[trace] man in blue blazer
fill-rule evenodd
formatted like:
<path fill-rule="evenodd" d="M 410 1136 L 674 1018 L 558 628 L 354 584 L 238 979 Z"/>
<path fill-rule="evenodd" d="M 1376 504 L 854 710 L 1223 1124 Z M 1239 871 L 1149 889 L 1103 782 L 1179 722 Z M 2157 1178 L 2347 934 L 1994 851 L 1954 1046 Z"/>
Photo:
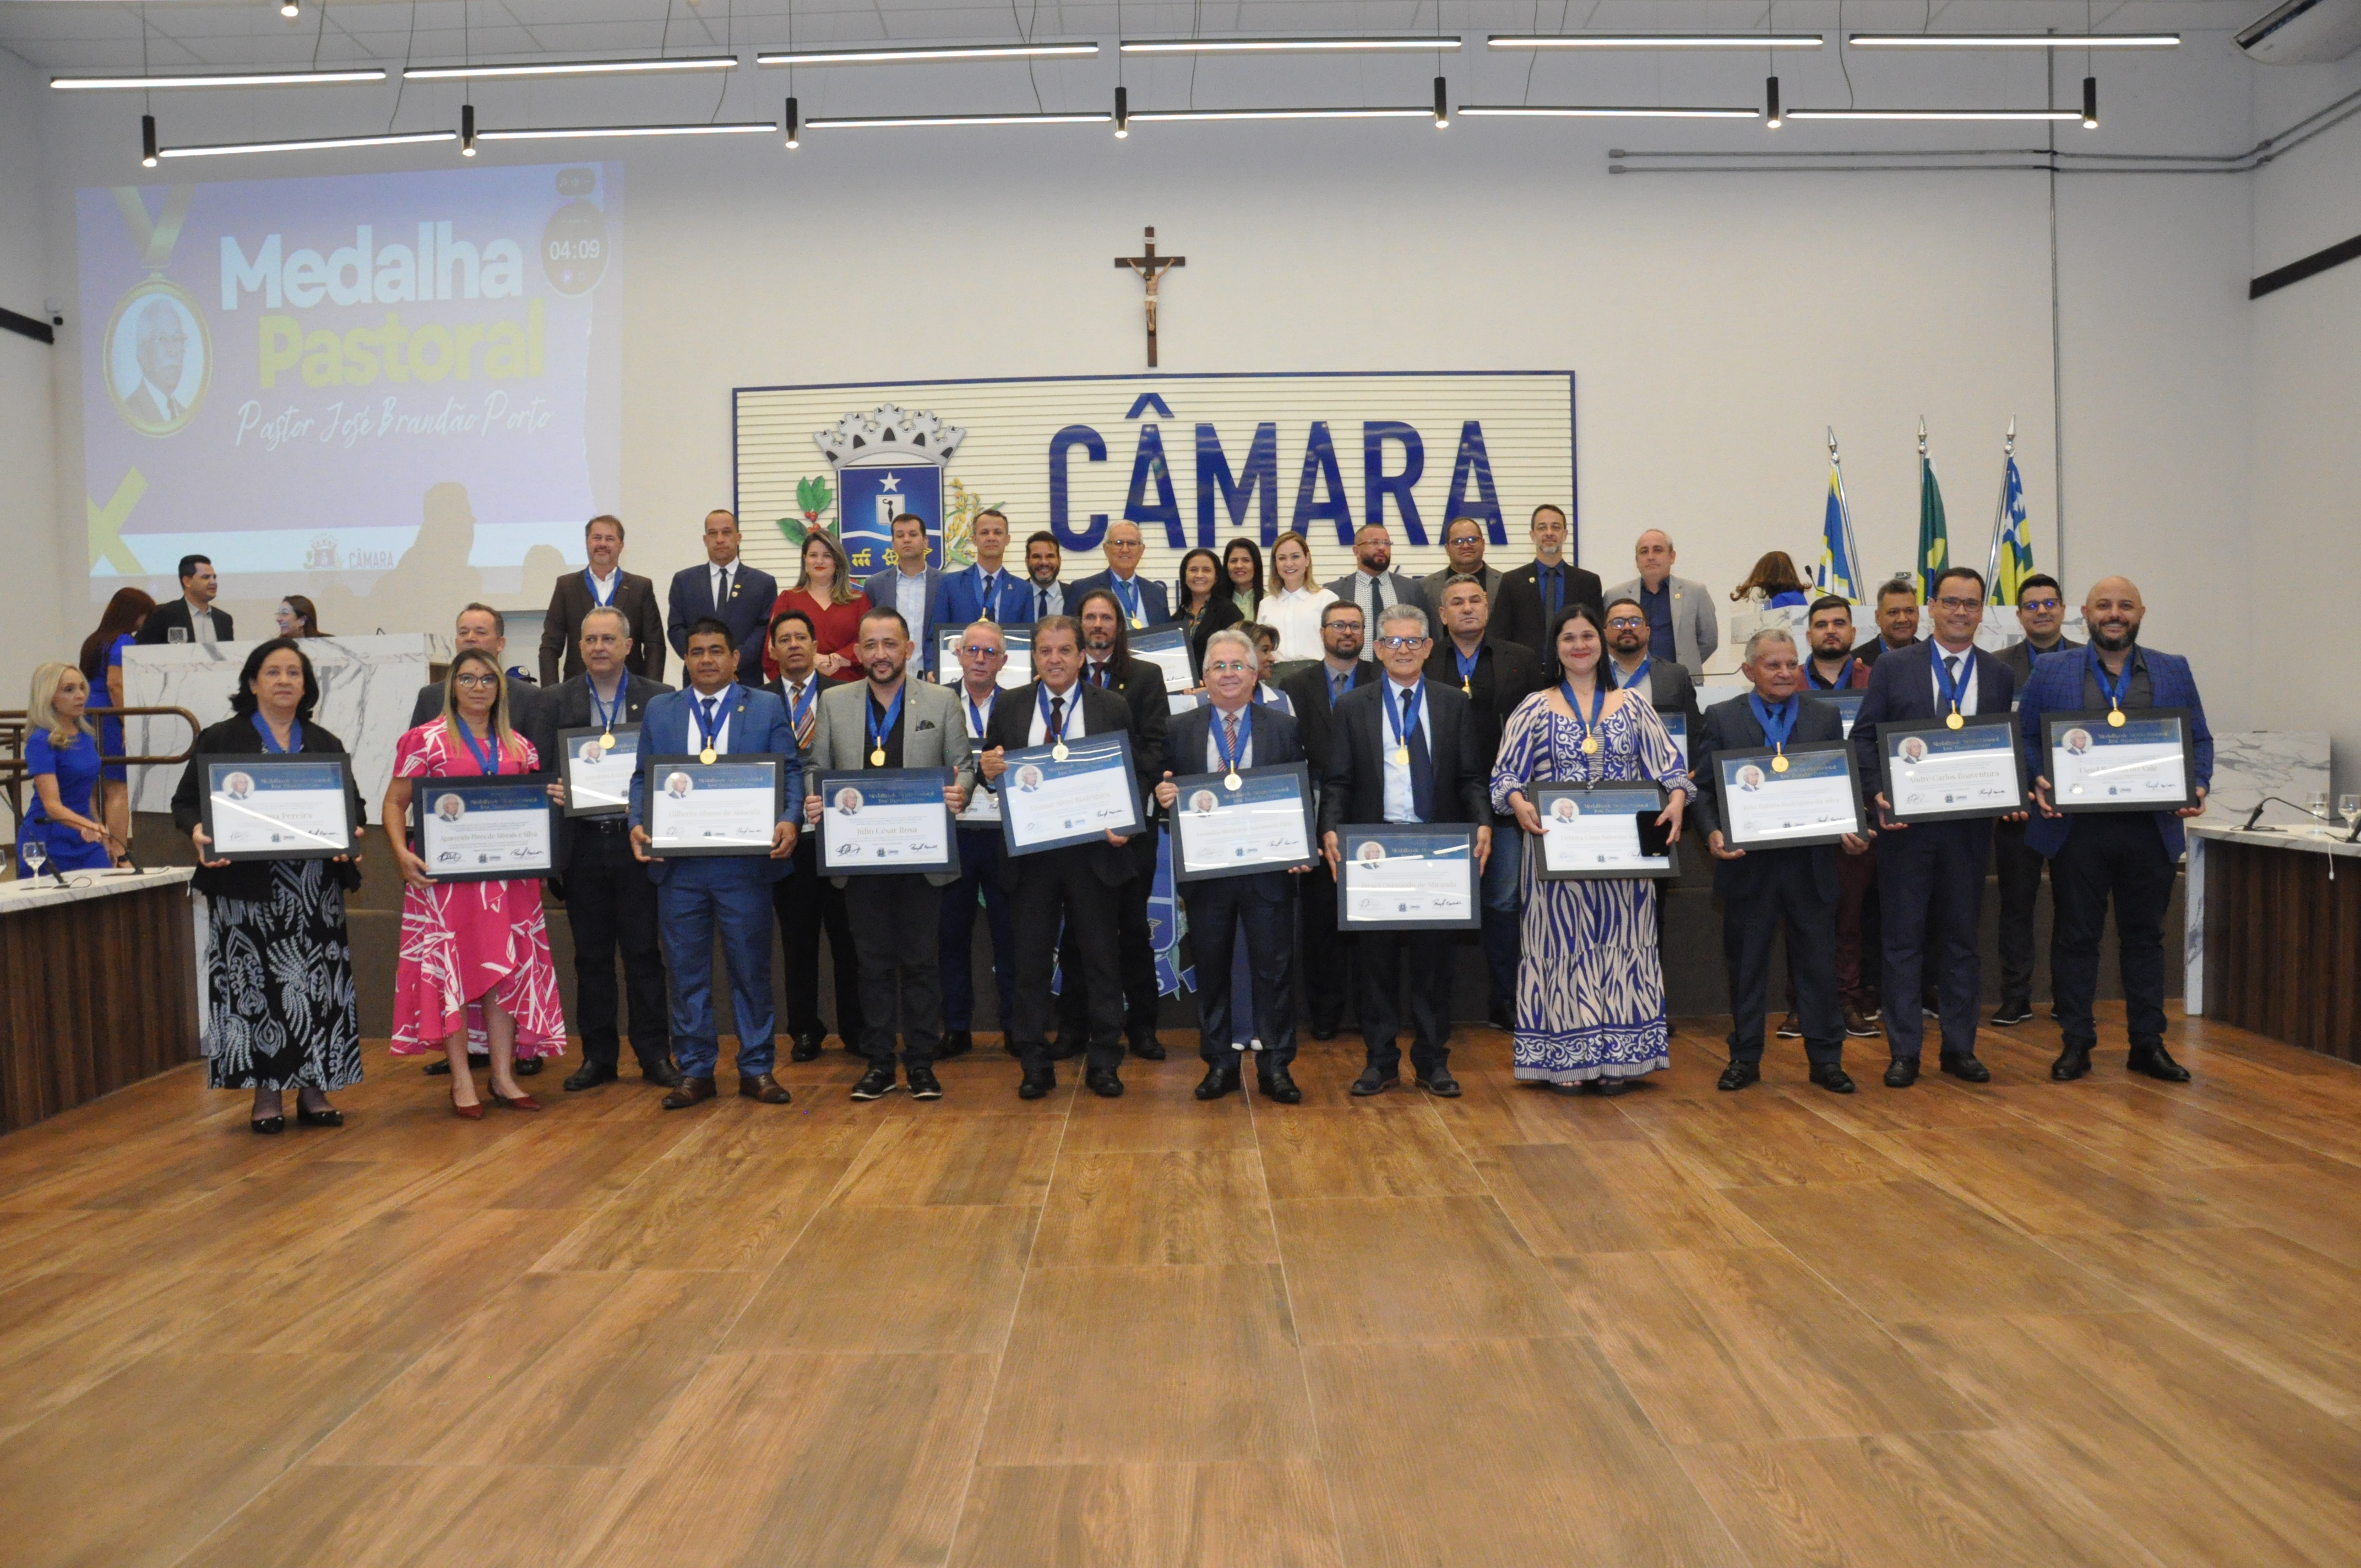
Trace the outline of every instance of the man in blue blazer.
<path fill-rule="evenodd" d="M 676 573 L 670 586 L 667 637 L 676 655 L 685 658 L 689 628 L 698 618 L 710 616 L 724 622 L 730 630 L 738 652 L 738 678 L 752 685 L 762 683 L 762 658 L 770 613 L 779 593 L 775 579 L 741 560 L 739 525 L 732 512 L 718 509 L 706 516 L 703 537 L 708 562 Z"/>
<path fill-rule="evenodd" d="M 1183 883 L 1200 1017 L 1201 1056 L 1209 1069 L 1194 1093 L 1199 1100 L 1214 1100 L 1240 1088 L 1240 1061 L 1232 1018 L 1233 956 L 1241 930 L 1246 942 L 1252 978 L 1250 1036 L 1261 1044 L 1257 1066 L 1262 1093 L 1275 1102 L 1294 1105 L 1303 1098 L 1290 1071 L 1296 1051 L 1292 980 L 1295 874 L 1279 870 Z M 1213 632 L 1206 643 L 1204 668 L 1208 701 L 1173 719 L 1166 735 L 1167 769 L 1156 791 L 1158 805 L 1175 819 L 1199 808 L 1196 800 L 1180 801 L 1173 775 L 1284 767 L 1306 760 L 1292 718 L 1276 707 L 1255 703 L 1260 659 L 1252 640 L 1234 628 Z"/>
<path fill-rule="evenodd" d="M 1940 1069 L 1972 1084 L 1990 1081 L 1990 1070 L 1973 1055 L 1981 1001 L 1980 916 L 1986 871 L 1992 856 L 1993 818 L 1949 820 L 1905 827 L 1891 819 L 1890 804 L 1880 789 L 1879 725 L 1938 719 L 1955 710 L 1964 717 L 2009 711 L 2015 679 L 2004 661 L 1975 647 L 1974 635 L 1982 621 L 1986 590 L 1981 573 L 1956 565 L 1940 574 L 1929 590 L 1934 636 L 1924 647 L 1898 649 L 1874 665 L 1852 732 L 1863 789 L 1876 808 L 1878 877 L 1883 926 L 1884 1025 L 1893 1058 L 1883 1081 L 1895 1089 L 1916 1083 L 1923 1045 L 1922 974 L 1931 962 L 1940 1021 Z"/>
<path fill-rule="evenodd" d="M 872 606 L 899 610 L 918 645 L 916 665 L 930 675 L 935 672 L 934 612 L 945 574 L 928 564 L 929 546 L 925 521 L 913 513 L 901 513 L 891 521 L 895 561 L 865 580 L 862 587 Z"/>
<path fill-rule="evenodd" d="M 1010 570 L 1004 563 L 1010 532 L 1006 517 L 996 510 L 985 510 L 973 518 L 971 538 L 976 559 L 974 565 L 941 575 L 932 617 L 936 629 L 963 629 L 979 620 L 1027 626 L 1035 619 L 1024 574 Z M 944 671 L 946 681 L 956 682 L 958 671 Z"/>
<path fill-rule="evenodd" d="M 2055 912 L 2052 949 L 2052 991 L 2064 1044 L 2050 1075 L 2061 1082 L 2086 1075 L 2095 1040 L 2092 1009 L 2103 924 L 2112 899 L 2119 943 L 2119 963 L 2127 1007 L 2130 1069 L 2169 1082 L 2187 1082 L 2191 1075 L 2164 1048 L 2162 923 L 2186 840 L 2180 818 L 2202 814 L 2213 767 L 2214 745 L 2187 659 L 2136 645 L 2145 607 L 2136 587 L 2125 577 L 2101 579 L 2090 590 L 2083 608 L 2091 639 L 2088 648 L 2051 652 L 2037 661 L 2018 712 L 2039 813 L 2026 833 L 2026 847 L 2050 861 Z M 2041 746 L 2044 715 L 2055 712 L 2099 712 L 2120 709 L 2187 709 L 2197 804 L 2177 811 L 2058 814 Z"/>
<path fill-rule="evenodd" d="M 1069 614 L 1080 602 L 1081 597 L 1098 587 L 1114 593 L 1131 630 L 1137 630 L 1161 625 L 1170 619 L 1167 586 L 1140 575 L 1137 570 L 1145 547 L 1138 525 L 1119 520 L 1110 525 L 1103 542 L 1107 569 L 1079 579 L 1068 587 Z"/>
<path fill-rule="evenodd" d="M 687 689 L 656 697 L 645 709 L 629 811 L 632 849 L 657 885 L 659 927 L 673 977 L 672 1040 L 683 1082 L 661 1102 L 670 1111 L 713 1099 L 719 1047 L 712 997 L 712 953 L 717 925 L 726 958 L 738 1043 L 739 1094 L 769 1104 L 787 1103 L 790 1095 L 774 1078 L 775 1015 L 771 981 L 771 884 L 791 873 L 803 793 L 798 745 L 785 707 L 777 696 L 734 682 L 738 650 L 730 626 L 709 616 L 691 623 L 686 640 Z M 785 786 L 769 850 L 737 855 L 665 859 L 652 851 L 646 826 L 650 792 L 667 784 L 651 780 L 652 758 L 697 754 L 708 749 L 721 755 L 771 754 L 782 757 Z"/>

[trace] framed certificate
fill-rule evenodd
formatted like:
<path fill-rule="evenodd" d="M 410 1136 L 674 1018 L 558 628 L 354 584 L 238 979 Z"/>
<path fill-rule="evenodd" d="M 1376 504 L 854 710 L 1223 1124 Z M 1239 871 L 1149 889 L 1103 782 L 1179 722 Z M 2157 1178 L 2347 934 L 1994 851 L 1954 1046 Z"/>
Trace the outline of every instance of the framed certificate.
<path fill-rule="evenodd" d="M 819 773 L 816 791 L 822 802 L 818 867 L 826 875 L 847 875 L 960 872 L 961 866 L 952 816 L 943 795 L 956 775 L 952 769 L 882 769 Z"/>
<path fill-rule="evenodd" d="M 350 762 L 345 753 L 302 752 L 292 754 L 201 756 L 204 788 L 201 807 L 203 827 L 212 846 L 211 858 L 234 861 L 330 858 L 351 853 L 355 827 L 350 809 Z"/>
<path fill-rule="evenodd" d="M 1807 698 L 1836 708 L 1839 717 L 1842 735 L 1850 739 L 1854 723 L 1866 695 L 1866 688 L 1843 688 L 1828 690 L 1806 690 L 1804 694 Z"/>
<path fill-rule="evenodd" d="M 1956 731 L 1941 720 L 1881 723 L 1877 728 L 1883 794 L 1891 804 L 1892 819 L 1905 824 L 1999 816 L 2025 809 L 2026 795 L 2016 720 L 2011 712 L 1967 717 Z"/>
<path fill-rule="evenodd" d="M 1651 781 L 1595 784 L 1537 783 L 1527 794 L 1540 814 L 1544 827 L 1535 874 L 1543 881 L 1675 877 L 1680 871 L 1668 840 L 1669 828 L 1656 823 L 1667 805 L 1664 790 Z"/>
<path fill-rule="evenodd" d="M 1425 825 L 1378 824 L 1337 828 L 1342 870 L 1337 905 L 1339 930 L 1470 930 L 1481 928 L 1480 876 L 1474 855 L 1475 828 L 1466 824 Z"/>
<path fill-rule="evenodd" d="M 1314 861 L 1313 806 L 1308 764 L 1295 764 L 1242 769 L 1237 790 L 1226 788 L 1224 773 L 1175 777 L 1178 798 L 1169 816 L 1174 848 L 1173 880 L 1183 883 L 1310 866 Z"/>
<path fill-rule="evenodd" d="M 1128 641 L 1133 659 L 1155 665 L 1163 671 L 1167 693 L 1182 691 L 1198 684 L 1188 633 L 1182 628 L 1175 626 L 1132 631 Z"/>
<path fill-rule="evenodd" d="M 553 775 L 539 773 L 516 775 L 414 778 L 411 825 L 414 849 L 434 881 L 533 880 L 553 874 L 557 807 L 546 793 Z"/>
<path fill-rule="evenodd" d="M 1784 755 L 1789 765 L 1783 773 L 1773 766 L 1778 753 L 1768 748 L 1718 751 L 1712 755 L 1722 831 L 1727 844 L 1739 849 L 1769 849 L 1829 843 L 1862 830 L 1857 771 L 1851 743 L 1839 740 L 1786 746 Z"/>
<path fill-rule="evenodd" d="M 1007 660 L 995 684 L 1002 689 L 1012 689 L 1028 684 L 1033 680 L 1031 656 L 1032 634 L 1030 627 L 1002 626 L 1002 639 Z M 966 627 L 938 627 L 937 680 L 945 685 L 955 685 L 962 678 L 958 650 Z"/>
<path fill-rule="evenodd" d="M 2043 715 L 2043 755 L 2047 758 L 2052 806 L 2061 812 L 2176 810 L 2197 804 L 2188 709 L 2158 708 L 2128 712 L 2121 728 L 2108 725 L 2108 712 L 2053 713 Z"/>
<path fill-rule="evenodd" d="M 611 749 L 600 743 L 609 731 L 603 727 L 562 729 L 555 735 L 566 788 L 566 817 L 610 816 L 628 809 L 631 779 L 636 768 L 640 725 L 634 722 L 615 724 Z"/>
<path fill-rule="evenodd" d="M 649 852 L 658 858 L 770 854 L 776 823 L 785 815 L 785 775 L 787 758 L 775 753 L 732 754 L 708 764 L 693 755 L 652 757 L 647 761 L 643 822 L 650 840 Z"/>
<path fill-rule="evenodd" d="M 1660 710 L 1658 716 L 1676 749 L 1682 768 L 1686 771 L 1690 765 L 1690 742 L 1687 717 L 1685 713 L 1675 711 L 1669 712 Z"/>
<path fill-rule="evenodd" d="M 1067 757 L 1060 761 L 1048 745 L 1006 752 L 1006 769 L 997 782 L 1005 850 L 1016 856 L 1098 840 L 1110 831 L 1129 837 L 1145 828 L 1127 730 L 1074 740 L 1066 743 Z"/>

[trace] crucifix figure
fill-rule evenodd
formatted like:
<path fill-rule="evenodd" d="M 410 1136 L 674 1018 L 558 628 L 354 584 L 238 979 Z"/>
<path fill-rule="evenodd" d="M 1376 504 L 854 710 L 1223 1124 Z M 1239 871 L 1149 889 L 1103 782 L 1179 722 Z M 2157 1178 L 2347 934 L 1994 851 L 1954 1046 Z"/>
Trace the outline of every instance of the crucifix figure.
<path fill-rule="evenodd" d="M 1145 299 L 1148 364 L 1150 368 L 1158 367 L 1158 313 L 1160 275 L 1167 270 L 1185 266 L 1186 257 L 1159 257 L 1156 251 L 1154 228 L 1148 225 L 1144 232 L 1144 256 L 1114 258 L 1114 266 L 1135 270 L 1144 280 L 1146 291 Z"/>

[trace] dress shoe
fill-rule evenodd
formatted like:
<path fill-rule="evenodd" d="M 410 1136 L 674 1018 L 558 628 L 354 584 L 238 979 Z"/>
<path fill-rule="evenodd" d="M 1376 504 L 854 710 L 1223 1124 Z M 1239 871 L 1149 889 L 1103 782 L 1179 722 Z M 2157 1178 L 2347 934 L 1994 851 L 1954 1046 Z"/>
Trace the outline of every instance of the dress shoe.
<path fill-rule="evenodd" d="M 1843 1030 L 1848 1036 L 1858 1038 L 1876 1037 L 1883 1032 L 1872 1015 L 1858 1008 L 1848 1007 L 1843 1010 Z"/>
<path fill-rule="evenodd" d="M 1516 1025 L 1513 1005 L 1506 1002 L 1493 1002 L 1488 1011 L 1488 1022 L 1492 1027 L 1507 1032 L 1513 1032 Z"/>
<path fill-rule="evenodd" d="M 521 1094 L 512 1097 L 500 1094 L 496 1090 L 492 1094 L 492 1099 L 507 1109 L 522 1113 L 538 1113 L 542 1108 L 540 1102 L 531 1095 Z"/>
<path fill-rule="evenodd" d="M 1259 1090 L 1263 1096 L 1276 1102 L 1291 1105 L 1301 1103 L 1303 1097 L 1301 1090 L 1294 1081 L 1288 1067 L 1281 1066 L 1260 1074 Z"/>
<path fill-rule="evenodd" d="M 1124 1086 L 1115 1068 L 1093 1067 L 1085 1069 L 1084 1083 L 1093 1093 L 1103 1098 L 1117 1098 L 1124 1093 Z"/>
<path fill-rule="evenodd" d="M 586 1061 L 582 1066 L 563 1080 L 563 1089 L 568 1092 L 583 1091 L 618 1080 L 619 1074 L 614 1066 L 602 1062 Z"/>
<path fill-rule="evenodd" d="M 1026 1069 L 1018 1089 L 1020 1098 L 1028 1101 L 1038 1100 L 1045 1097 L 1055 1089 L 1057 1081 L 1054 1068 L 1046 1064 L 1038 1068 Z"/>
<path fill-rule="evenodd" d="M 1370 1066 L 1351 1084 L 1349 1092 L 1356 1097 L 1367 1097 L 1381 1093 L 1400 1081 L 1399 1069 L 1385 1069 Z"/>
<path fill-rule="evenodd" d="M 676 1110 L 689 1107 L 716 1098 L 715 1080 L 710 1076 L 685 1077 L 680 1083 L 662 1099 L 661 1107 L 666 1110 Z"/>
<path fill-rule="evenodd" d="M 1919 1070 L 1919 1058 L 1894 1058 L 1883 1076 L 1883 1083 L 1890 1088 L 1903 1088 L 1914 1085 L 1917 1080 Z"/>
<path fill-rule="evenodd" d="M 342 1112 L 330 1106 L 315 1111 L 303 1107 L 299 1103 L 295 1119 L 300 1125 L 307 1126 L 335 1128 L 346 1124 Z"/>
<path fill-rule="evenodd" d="M 771 1072 L 740 1076 L 738 1092 L 741 1097 L 769 1104 L 786 1104 L 792 1100 L 789 1091 L 778 1082 Z"/>
<path fill-rule="evenodd" d="M 1447 1068 L 1438 1068 L 1430 1073 L 1417 1075 L 1415 1080 L 1419 1087 L 1434 1095 L 1444 1098 L 1460 1098 L 1463 1091 L 1457 1080 L 1450 1075 Z"/>
<path fill-rule="evenodd" d="M 544 1069 L 545 1058 L 536 1056 L 516 1059 L 513 1065 L 514 1073 L 518 1076 L 537 1076 Z"/>
<path fill-rule="evenodd" d="M 944 1031 L 934 1058 L 938 1062 L 953 1058 L 966 1054 L 972 1050 L 974 1045 L 972 1032 L 967 1029 Z"/>
<path fill-rule="evenodd" d="M 669 1089 L 678 1087 L 684 1080 L 676 1067 L 667 1058 L 652 1063 L 642 1063 L 641 1077 L 643 1081 Z"/>
<path fill-rule="evenodd" d="M 807 1062 L 818 1059 L 824 1048 L 825 1037 L 821 1036 L 807 1035 L 795 1036 L 791 1044 L 790 1059 L 796 1062 Z"/>
<path fill-rule="evenodd" d="M 1717 1080 L 1717 1089 L 1725 1091 L 1740 1091 L 1755 1083 L 1760 1080 L 1759 1065 L 1752 1062 L 1732 1061 L 1725 1069 Z"/>
<path fill-rule="evenodd" d="M 2071 1081 L 2087 1076 L 2092 1068 L 2090 1047 L 2069 1045 L 2063 1048 L 2051 1066 L 2050 1075 L 2055 1081 Z"/>
<path fill-rule="evenodd" d="M 859 1102 L 873 1102 L 897 1090 L 895 1067 L 891 1062 L 874 1063 L 851 1091 L 851 1098 Z"/>
<path fill-rule="evenodd" d="M 1314 1023 L 1310 1028 L 1309 1033 L 1314 1040 L 1325 1042 L 1333 1040 L 1337 1036 L 1338 1029 L 1334 1024 L 1324 1025 Z"/>
<path fill-rule="evenodd" d="M 261 1135 L 278 1135 L 283 1133 L 287 1121 L 282 1113 L 265 1118 L 250 1119 L 250 1132 Z"/>
<path fill-rule="evenodd" d="M 2025 999 L 2008 999 L 2002 1003 L 1989 1021 L 1991 1026 L 2008 1027 L 2030 1021 L 2034 1015 L 2030 1002 Z"/>
<path fill-rule="evenodd" d="M 1218 1062 L 1209 1067 L 1203 1078 L 1192 1092 L 1198 1101 L 1213 1101 L 1240 1090 L 1240 1075 L 1237 1066 L 1231 1062 Z"/>
<path fill-rule="evenodd" d="M 1814 1084 L 1836 1094 L 1853 1094 L 1856 1091 L 1856 1084 L 1839 1064 L 1829 1063 L 1814 1065 L 1809 1069 L 1809 1080 Z"/>
<path fill-rule="evenodd" d="M 1791 1011 L 1783 1015 L 1776 1027 L 1776 1037 L 1784 1039 L 1801 1039 L 1805 1034 L 1796 1014 Z"/>
<path fill-rule="evenodd" d="M 483 1119 L 486 1108 L 480 1103 L 463 1105 L 456 1101 L 456 1085 L 453 1091 L 452 1108 L 454 1114 L 462 1119 L 479 1121 Z"/>
<path fill-rule="evenodd" d="M 1152 1032 L 1141 1036 L 1131 1041 L 1128 1047 L 1130 1054 L 1143 1059 L 1156 1061 L 1168 1059 L 1168 1050 Z"/>
<path fill-rule="evenodd" d="M 943 1098 L 943 1090 L 930 1064 L 912 1064 L 906 1069 L 907 1086 L 913 1100 L 935 1101 Z"/>
<path fill-rule="evenodd" d="M 2152 1047 L 2135 1047 L 2130 1051 L 2126 1064 L 2128 1069 L 2166 1082 L 2183 1083 L 2190 1081 L 2191 1076 L 2189 1070 L 2177 1062 L 2160 1043 Z"/>
<path fill-rule="evenodd" d="M 1988 1068 L 1971 1053 L 1956 1055 L 1944 1054 L 1939 1057 L 1939 1068 L 1942 1072 L 1971 1083 L 1987 1083 L 1992 1080 Z"/>

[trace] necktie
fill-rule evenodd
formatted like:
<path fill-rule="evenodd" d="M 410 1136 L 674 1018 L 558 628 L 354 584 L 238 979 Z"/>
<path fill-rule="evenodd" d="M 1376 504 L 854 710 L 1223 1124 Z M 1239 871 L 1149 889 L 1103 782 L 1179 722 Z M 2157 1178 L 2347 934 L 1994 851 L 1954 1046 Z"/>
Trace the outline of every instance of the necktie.
<path fill-rule="evenodd" d="M 716 713 L 718 697 L 705 697 L 700 700 L 703 720 L 702 735 L 718 738 L 718 731 L 716 728 Z"/>
<path fill-rule="evenodd" d="M 1050 699 L 1050 708 L 1049 728 L 1052 733 L 1060 737 L 1064 735 L 1063 712 L 1066 699 L 1061 696 L 1053 695 Z"/>
<path fill-rule="evenodd" d="M 1561 606 L 1562 595 L 1557 566 L 1545 566 L 1539 572 L 1545 626 L 1554 620 Z"/>
<path fill-rule="evenodd" d="M 1044 619 L 1049 614 L 1047 587 L 1041 587 L 1037 590 L 1037 620 Z"/>
<path fill-rule="evenodd" d="M 997 573 L 985 574 L 983 579 L 982 618 L 987 620 L 996 620 L 995 608 Z"/>
<path fill-rule="evenodd" d="M 1226 713 L 1224 717 L 1225 742 L 1224 752 L 1224 758 L 1235 759 L 1238 754 L 1238 743 L 1237 715 Z"/>
<path fill-rule="evenodd" d="M 1410 769 L 1414 816 L 1422 822 L 1433 821 L 1432 787 L 1429 750 L 1422 729 L 1417 725 L 1416 688 L 1401 691 L 1404 732 L 1411 755 Z"/>
<path fill-rule="evenodd" d="M 1949 674 L 1953 691 L 1960 691 L 1961 655 L 1949 655 L 1944 661 Z"/>
<path fill-rule="evenodd" d="M 730 597 L 730 569 L 725 566 L 720 570 L 716 596 L 717 608 L 727 604 Z"/>
<path fill-rule="evenodd" d="M 1372 577 L 1368 580 L 1370 603 L 1367 611 L 1367 624 L 1374 629 L 1378 625 L 1379 617 L 1385 608 L 1383 598 L 1383 583 L 1381 578 Z"/>
<path fill-rule="evenodd" d="M 1332 707 L 1349 689 L 1351 679 L 1350 671 L 1340 673 L 1332 673 L 1330 679 L 1330 695 Z"/>
<path fill-rule="evenodd" d="M 816 708 L 805 712 L 796 726 L 796 736 L 799 748 L 808 746 L 816 723 Z M 806 683 L 796 682 L 793 687 L 789 705 L 791 714 L 798 710 L 802 702 Z"/>

